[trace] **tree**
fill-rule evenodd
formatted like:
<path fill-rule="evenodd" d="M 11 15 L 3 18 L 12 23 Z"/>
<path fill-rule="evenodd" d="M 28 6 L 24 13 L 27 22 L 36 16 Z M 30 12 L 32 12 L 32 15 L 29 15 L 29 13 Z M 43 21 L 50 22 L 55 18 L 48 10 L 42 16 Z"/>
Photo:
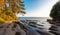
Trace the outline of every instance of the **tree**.
<path fill-rule="evenodd" d="M 22 0 L 0 0 L 0 18 L 4 20 L 3 22 L 8 21 L 15 21 L 16 20 L 17 22 L 18 18 L 16 16 L 16 12 L 17 14 L 20 13 L 25 14 L 25 11 L 23 11 L 24 9 L 24 4 L 20 1 Z M 0 21 L 2 21 L 1 19 Z M 7 4 L 8 4 L 8 5 L 7 6 Z"/>
<path fill-rule="evenodd" d="M 52 16 L 53 20 L 55 20 L 59 19 L 60 21 L 60 1 L 56 3 L 53 7 L 51 11 L 50 16 L 51 18 Z"/>

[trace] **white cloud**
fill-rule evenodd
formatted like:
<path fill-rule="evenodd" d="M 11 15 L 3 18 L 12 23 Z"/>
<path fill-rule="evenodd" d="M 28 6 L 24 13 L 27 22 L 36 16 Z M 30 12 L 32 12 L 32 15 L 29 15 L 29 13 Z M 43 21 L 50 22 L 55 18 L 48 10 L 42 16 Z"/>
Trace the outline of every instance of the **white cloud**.
<path fill-rule="evenodd" d="M 58 0 L 48 0 L 50 1 L 46 0 L 49 1 L 45 4 L 43 5 L 45 6 L 40 7 L 35 10 L 34 10 L 29 13 L 25 14 L 26 15 L 22 17 L 49 17 L 49 14 L 52 7 Z M 16 15 L 19 17 L 21 15 Z"/>

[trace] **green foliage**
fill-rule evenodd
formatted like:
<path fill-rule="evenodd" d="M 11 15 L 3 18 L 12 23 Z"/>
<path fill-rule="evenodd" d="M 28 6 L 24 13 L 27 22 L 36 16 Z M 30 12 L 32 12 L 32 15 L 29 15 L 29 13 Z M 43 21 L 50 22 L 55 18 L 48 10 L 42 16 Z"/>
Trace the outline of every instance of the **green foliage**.
<path fill-rule="evenodd" d="M 55 18 L 60 17 L 60 2 L 57 2 L 53 7 L 50 14 L 50 17 Z"/>
<path fill-rule="evenodd" d="M 0 16 L 0 25 L 4 23 L 4 21 Z"/>

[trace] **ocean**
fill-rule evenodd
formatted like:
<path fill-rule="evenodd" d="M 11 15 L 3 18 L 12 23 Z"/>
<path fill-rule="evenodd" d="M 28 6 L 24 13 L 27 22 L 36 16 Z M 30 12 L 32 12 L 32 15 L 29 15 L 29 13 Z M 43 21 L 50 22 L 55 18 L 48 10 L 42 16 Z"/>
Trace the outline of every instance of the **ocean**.
<path fill-rule="evenodd" d="M 47 19 L 50 19 L 47 17 L 19 17 L 20 20 L 36 20 L 40 21 L 36 23 L 42 25 L 43 25 L 45 29 L 49 29 L 51 26 L 51 24 L 47 22 Z"/>
<path fill-rule="evenodd" d="M 38 20 L 43 21 L 47 21 L 48 17 L 19 17 L 20 20 Z"/>

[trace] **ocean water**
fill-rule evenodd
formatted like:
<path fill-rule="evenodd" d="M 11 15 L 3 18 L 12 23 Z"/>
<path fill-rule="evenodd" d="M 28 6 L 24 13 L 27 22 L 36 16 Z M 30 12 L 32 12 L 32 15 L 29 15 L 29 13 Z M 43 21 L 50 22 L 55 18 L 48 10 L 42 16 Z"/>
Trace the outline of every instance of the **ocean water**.
<path fill-rule="evenodd" d="M 51 24 L 47 22 L 48 17 L 19 17 L 20 20 L 38 20 L 37 24 L 43 25 L 43 28 L 48 29 L 51 27 Z M 42 27 L 42 26 L 41 25 L 41 27 Z"/>
<path fill-rule="evenodd" d="M 36 20 L 45 21 L 49 18 L 47 17 L 19 17 L 20 20 Z"/>

